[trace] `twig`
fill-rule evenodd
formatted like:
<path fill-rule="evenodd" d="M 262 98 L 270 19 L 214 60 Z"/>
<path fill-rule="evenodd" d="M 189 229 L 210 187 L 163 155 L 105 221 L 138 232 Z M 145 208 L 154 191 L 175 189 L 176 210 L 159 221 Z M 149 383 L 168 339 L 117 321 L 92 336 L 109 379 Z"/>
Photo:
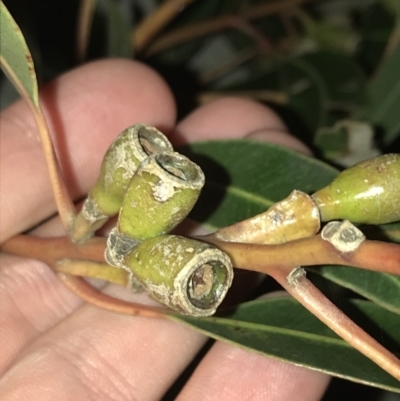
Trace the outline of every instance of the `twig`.
<path fill-rule="evenodd" d="M 263 245 L 222 241 L 211 235 L 198 237 L 197 239 L 213 244 L 229 255 L 234 266 L 238 268 L 269 274 L 270 269 L 283 268 L 293 268 L 297 266 L 311 266 L 328 264 L 333 265 L 346 265 L 379 272 L 400 275 L 400 245 L 396 244 L 377 241 L 365 240 L 356 251 L 349 253 L 343 253 L 337 250 L 334 246 L 317 235 L 307 238 L 297 240 L 278 245 Z M 74 259 L 81 259 L 104 262 L 104 253 L 106 246 L 106 238 L 93 237 L 84 244 L 80 245 L 72 243 L 67 237 L 53 238 L 40 238 L 22 235 L 18 235 L 8 240 L 0 246 L 0 250 L 13 254 L 41 260 L 51 266 L 59 260 L 67 258 Z"/>
<path fill-rule="evenodd" d="M 76 36 L 76 55 L 78 62 L 82 63 L 86 57 L 90 34 L 90 32 L 96 0 L 81 0 L 79 9 L 78 14 L 78 18 Z"/>
<path fill-rule="evenodd" d="M 71 291 L 84 300 L 93 305 L 115 312 L 136 316 L 156 318 L 163 318 L 167 317 L 167 313 L 171 315 L 171 312 L 165 308 L 161 308 L 153 306 L 148 306 L 141 304 L 120 300 L 98 291 L 81 278 L 72 276 L 64 273 L 58 273 L 58 276 L 61 280 Z"/>
<path fill-rule="evenodd" d="M 0 54 L 0 63 L 4 68 L 21 95 L 27 102 L 31 110 L 37 126 L 49 174 L 54 197 L 62 223 L 67 233 L 70 232 L 76 213 L 75 207 L 69 195 L 60 169 L 48 128 L 44 115 L 38 100 L 35 102 L 33 101 L 23 85 L 19 80 L 15 73 L 5 59 Z"/>
<path fill-rule="evenodd" d="M 4 252 L 36 259 L 42 261 L 55 270 L 63 283 L 78 296 L 89 303 L 111 311 L 132 315 L 146 317 L 165 317 L 166 313 L 172 313 L 164 309 L 120 300 L 98 291 L 82 279 L 59 271 L 68 272 L 82 276 L 86 274 L 91 277 L 116 282 L 125 286 L 129 281 L 128 273 L 122 269 L 119 273 L 111 266 L 107 265 L 107 270 L 100 271 L 104 261 L 104 253 L 106 242 L 104 238 L 95 237 L 90 239 L 83 245 L 78 245 L 71 242 L 68 237 L 52 238 L 46 239 L 30 236 L 18 235 L 5 242 L 0 248 Z M 81 259 L 73 262 L 66 260 L 66 256 L 72 259 Z"/>
<path fill-rule="evenodd" d="M 190 40 L 217 32 L 224 29 L 232 27 L 236 15 L 225 15 L 224 16 L 216 18 L 212 20 L 195 23 L 189 25 L 175 30 L 166 34 L 161 38 L 154 42 L 147 50 L 146 55 L 152 55 L 168 48 Z M 240 15 L 244 20 L 258 19 L 270 14 L 281 13 L 288 9 L 292 8 L 300 4 L 313 0 L 279 0 L 272 3 L 260 4 L 253 6 L 241 11 Z"/>
<path fill-rule="evenodd" d="M 304 269 L 277 268 L 269 270 L 269 274 L 291 294 L 296 299 L 305 307 L 332 330 L 356 349 L 373 361 L 384 370 L 400 381 L 400 360 L 357 325 L 330 301 L 326 298 L 324 294 L 309 281 L 306 277 Z"/>
<path fill-rule="evenodd" d="M 149 15 L 132 33 L 132 40 L 134 48 L 139 52 L 152 40 L 154 36 L 178 14 L 187 5 L 195 0 L 168 0 L 156 9 L 156 11 Z"/>
<path fill-rule="evenodd" d="M 58 261 L 66 258 L 75 259 L 96 261 L 105 263 L 104 254 L 106 246 L 106 239 L 99 237 L 93 237 L 81 245 L 73 243 L 68 237 L 47 238 L 43 238 L 25 235 L 18 235 L 11 238 L 0 245 L 0 250 L 15 255 L 39 260 L 51 266 L 55 265 Z"/>
<path fill-rule="evenodd" d="M 354 252 L 350 254 L 343 254 L 328 242 L 322 239 L 320 235 L 316 235 L 312 237 L 293 241 L 279 245 L 264 245 L 228 242 L 220 241 L 211 235 L 197 238 L 213 244 L 229 255 L 235 267 L 269 274 L 270 268 L 279 267 L 312 266 L 325 264 L 342 265 L 348 265 L 364 269 L 400 275 L 400 246 L 396 244 L 367 240 Z"/>
<path fill-rule="evenodd" d="M 109 264 L 89 260 L 67 259 L 62 259 L 52 266 L 59 273 L 64 273 L 75 276 L 80 276 L 94 278 L 104 280 L 121 285 L 125 287 L 129 284 L 129 275 L 127 271 L 123 269 L 109 265 Z"/>

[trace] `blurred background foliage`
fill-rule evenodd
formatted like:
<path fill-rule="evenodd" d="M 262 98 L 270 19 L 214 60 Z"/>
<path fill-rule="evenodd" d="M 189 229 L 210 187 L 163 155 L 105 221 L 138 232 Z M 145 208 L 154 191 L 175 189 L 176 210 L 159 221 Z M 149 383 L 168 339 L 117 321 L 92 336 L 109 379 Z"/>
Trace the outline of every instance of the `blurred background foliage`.
<path fill-rule="evenodd" d="M 5 4 L 20 27 L 33 56 L 39 83 L 44 83 L 66 71 L 88 61 L 108 57 L 134 58 L 152 66 L 167 80 L 176 98 L 180 119 L 199 105 L 229 94 L 248 96 L 272 107 L 285 121 L 292 133 L 311 146 L 317 156 L 339 166 L 346 166 L 381 153 L 400 152 L 400 0 L 76 0 L 3 0 Z M 399 395 L 335 379 L 323 400 L 349 400 L 358 399 L 399 401 Z M 11 83 L 1 74 L 0 85 L 2 109 L 18 97 Z"/>
<path fill-rule="evenodd" d="M 164 76 L 174 92 L 178 105 L 179 116 L 183 117 L 198 105 L 227 94 L 245 95 L 268 104 L 280 114 L 292 132 L 314 149 L 319 156 L 345 166 L 380 153 L 400 151 L 400 121 L 397 117 L 400 106 L 400 0 L 171 0 L 167 1 L 153 0 L 4 0 L 5 4 L 21 28 L 33 55 L 39 81 L 43 83 L 83 62 L 106 57 L 133 57 L 152 66 Z M 3 107 L 17 96 L 13 91 L 11 84 L 3 77 L 1 84 Z"/>

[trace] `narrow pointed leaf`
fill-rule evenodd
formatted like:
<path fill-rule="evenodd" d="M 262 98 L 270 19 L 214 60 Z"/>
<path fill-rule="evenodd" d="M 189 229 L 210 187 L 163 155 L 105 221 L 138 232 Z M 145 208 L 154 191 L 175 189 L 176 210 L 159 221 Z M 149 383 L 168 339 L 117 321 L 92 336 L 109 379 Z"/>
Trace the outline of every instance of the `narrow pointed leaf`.
<path fill-rule="evenodd" d="M 334 179 L 338 173 L 335 169 L 323 163 L 282 147 L 262 142 L 247 140 L 226 140 L 220 141 L 199 142 L 181 150 L 202 167 L 206 177 L 206 183 L 199 201 L 191 214 L 191 218 L 214 228 L 222 227 L 265 211 L 274 203 L 285 198 L 294 188 L 308 193 L 312 193 L 326 185 Z"/>
<path fill-rule="evenodd" d="M 240 305 L 236 309 L 227 312 L 220 316 L 208 318 L 196 318 L 184 316 L 172 316 L 172 318 L 185 322 L 194 328 L 216 339 L 225 341 L 262 354 L 274 358 L 325 372 L 335 376 L 397 392 L 400 392 L 400 383 L 340 338 L 310 313 L 294 300 L 288 297 L 266 298 Z M 395 353 L 400 354 L 400 317 L 370 302 L 364 301 L 354 301 L 347 306 L 346 313 Z"/>
<path fill-rule="evenodd" d="M 391 143 L 398 135 L 400 131 L 400 120 L 398 114 L 400 107 L 400 45 L 398 45 L 396 50 L 379 71 L 376 77 L 371 83 L 369 87 L 370 105 L 370 120 L 379 126 L 384 129 L 383 136 L 383 142 L 387 144 Z"/>
<path fill-rule="evenodd" d="M 131 28 L 128 21 L 122 14 L 116 3 L 112 0 L 102 0 L 100 4 L 104 10 L 108 25 L 106 42 L 107 44 L 107 48 L 106 57 L 121 57 L 128 58 L 132 57 L 133 49 L 131 38 Z"/>
<path fill-rule="evenodd" d="M 36 76 L 31 54 L 28 48 L 25 40 L 20 29 L 5 6 L 3 2 L 0 2 L 0 24 L 1 28 L 0 43 L 0 64 L 2 69 L 18 90 L 22 96 L 32 103 L 37 110 L 39 107 L 38 90 Z"/>
<path fill-rule="evenodd" d="M 325 266 L 317 271 L 328 279 L 359 294 L 385 308 L 400 315 L 400 277 L 398 276 L 382 273 L 343 266 Z M 400 317 L 398 317 L 399 323 L 400 326 Z"/>
<path fill-rule="evenodd" d="M 330 51 L 320 51 L 302 56 L 302 59 L 313 66 L 318 71 L 326 86 L 328 93 L 328 97 L 326 107 L 350 111 L 354 111 L 364 103 L 366 99 L 366 78 L 360 66 L 347 55 L 336 52 Z"/>

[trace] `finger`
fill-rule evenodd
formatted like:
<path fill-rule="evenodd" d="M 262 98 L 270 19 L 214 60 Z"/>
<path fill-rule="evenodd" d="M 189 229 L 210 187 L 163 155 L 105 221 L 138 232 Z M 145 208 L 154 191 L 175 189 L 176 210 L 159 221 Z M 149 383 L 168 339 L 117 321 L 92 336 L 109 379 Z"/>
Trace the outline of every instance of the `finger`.
<path fill-rule="evenodd" d="M 81 197 L 87 190 L 89 185 L 94 182 L 100 162 L 112 139 L 129 125 L 139 122 L 147 123 L 168 131 L 173 126 L 175 118 L 175 107 L 171 93 L 160 77 L 149 68 L 139 63 L 119 60 L 109 60 L 89 64 L 66 74 L 45 87 L 41 93 L 41 100 L 61 164 L 68 188 L 73 198 Z M 1 168 L 0 219 L 1 223 L 0 242 L 14 234 L 25 230 L 54 213 L 56 209 L 36 127 L 29 109 L 23 101 L 19 101 L 10 107 L 1 114 L 1 143 L 0 152 Z"/>
<path fill-rule="evenodd" d="M 177 399 L 177 401 L 200 399 L 204 401 L 237 401 L 250 400 L 288 401 L 292 400 L 301 401 L 316 401 L 321 399 L 330 378 L 319 372 L 313 371 L 276 360 L 221 342 L 217 342 L 202 361 Z"/>
<path fill-rule="evenodd" d="M 7 373 L 0 385 L 0 392 L 11 397 L 17 391 L 20 396 L 28 394 L 31 400 L 40 394 L 42 401 L 53 397 L 56 393 L 60 400 L 71 399 L 71 391 L 75 400 L 86 399 L 94 394 L 108 394 L 110 398 L 123 397 L 144 400 L 155 400 L 160 398 L 196 353 L 204 341 L 204 337 L 177 323 L 117 315 L 91 306 L 85 305 L 67 317 L 56 327 L 46 333 L 19 355 L 18 360 Z M 219 115 L 219 110 L 209 107 L 207 112 L 202 115 L 210 122 L 221 121 L 219 129 L 215 132 L 218 137 L 228 136 L 229 131 L 224 128 L 225 118 Z M 142 295 L 128 295 L 121 287 L 110 285 L 105 291 L 117 297 L 138 301 L 143 301 Z M 260 128 L 257 120 L 253 120 L 243 127 L 243 135 Z M 195 123 L 190 124 L 190 116 L 185 121 L 186 127 L 184 131 L 180 124 L 177 128 L 189 134 L 197 128 Z M 201 136 L 213 131 L 215 127 L 204 124 L 203 131 L 197 131 Z M 54 364 L 65 374 L 54 377 Z M 43 390 L 52 396 L 46 398 L 42 394 Z M 268 121 L 264 119 L 263 126 L 268 128 Z M 46 380 L 49 374 L 54 380 Z M 244 106 L 239 102 L 237 108 Z M 239 117 L 236 124 L 240 124 Z"/>
<path fill-rule="evenodd" d="M 174 140 L 179 144 L 201 140 L 205 140 L 248 137 L 249 139 L 262 140 L 286 146 L 310 156 L 311 153 L 307 147 L 297 139 L 289 134 L 285 125 L 281 119 L 270 109 L 250 99 L 234 97 L 226 97 L 210 103 L 200 108 L 191 114 L 178 125 L 173 136 Z"/>
<path fill-rule="evenodd" d="M 144 122 L 169 130 L 174 124 L 175 108 L 171 94 L 162 79 L 149 68 L 135 62 L 110 60 L 93 63 L 75 70 L 59 78 L 45 88 L 42 96 L 58 149 L 64 164 L 68 185 L 74 195 L 78 196 L 87 191 L 94 181 L 105 151 L 116 135 L 130 124 Z M 2 356 L 0 360 L 0 373 L 23 347 L 72 311 L 79 305 L 80 301 L 67 290 L 47 267 L 40 262 L 1 255 L 0 279 L 1 291 L 0 314 L 0 343 L 2 347 Z M 1 193 L 0 222 L 2 239 L 29 227 L 54 211 L 54 204 L 41 149 L 29 110 L 23 102 L 18 102 L 1 115 Z M 71 152 L 71 159 L 67 159 L 67 152 Z M 49 235 L 56 232 L 47 231 Z"/>

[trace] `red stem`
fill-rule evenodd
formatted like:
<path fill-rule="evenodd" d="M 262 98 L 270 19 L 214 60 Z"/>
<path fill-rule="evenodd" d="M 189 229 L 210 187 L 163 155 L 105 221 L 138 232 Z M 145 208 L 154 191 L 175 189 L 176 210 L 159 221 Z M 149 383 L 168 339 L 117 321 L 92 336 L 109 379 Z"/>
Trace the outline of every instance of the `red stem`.
<path fill-rule="evenodd" d="M 337 265 L 347 265 L 374 271 L 400 275 L 400 245 L 376 241 L 365 240 L 355 252 L 349 253 L 342 253 L 318 235 L 278 245 L 267 245 L 249 244 L 221 241 L 210 235 L 197 238 L 213 244 L 229 255 L 234 265 L 238 268 L 269 274 L 270 269 L 301 266 L 311 266 L 328 264 Z M 17 255 L 38 259 L 52 266 L 58 260 L 66 258 L 73 259 L 82 259 L 104 262 L 104 252 L 106 245 L 106 238 L 94 237 L 81 245 L 72 243 L 67 237 L 51 238 L 42 238 L 20 235 L 10 239 L 0 246 L 0 250 Z"/>
<path fill-rule="evenodd" d="M 271 268 L 277 268 L 331 264 L 336 265 L 347 265 L 374 271 L 400 275 L 400 245 L 376 241 L 365 240 L 356 251 L 349 253 L 340 252 L 328 242 L 322 239 L 320 235 L 297 240 L 278 245 L 264 245 L 229 242 L 220 241 L 211 235 L 198 238 L 210 242 L 229 255 L 234 265 L 239 268 L 256 271 L 268 274 Z"/>
<path fill-rule="evenodd" d="M 394 377 L 400 380 L 400 360 L 357 325 L 321 293 L 306 277 L 304 269 L 297 269 L 293 270 L 286 268 L 279 268 L 275 269 L 270 269 L 269 274 L 306 308 L 342 338 L 356 349 L 373 361 L 379 366 Z"/>
<path fill-rule="evenodd" d="M 58 276 L 65 285 L 74 293 L 84 300 L 94 305 L 111 311 L 136 316 L 155 318 L 165 318 L 167 313 L 171 313 L 171 311 L 164 308 L 139 304 L 121 300 L 107 295 L 97 290 L 81 278 L 62 273 L 57 273 Z"/>

